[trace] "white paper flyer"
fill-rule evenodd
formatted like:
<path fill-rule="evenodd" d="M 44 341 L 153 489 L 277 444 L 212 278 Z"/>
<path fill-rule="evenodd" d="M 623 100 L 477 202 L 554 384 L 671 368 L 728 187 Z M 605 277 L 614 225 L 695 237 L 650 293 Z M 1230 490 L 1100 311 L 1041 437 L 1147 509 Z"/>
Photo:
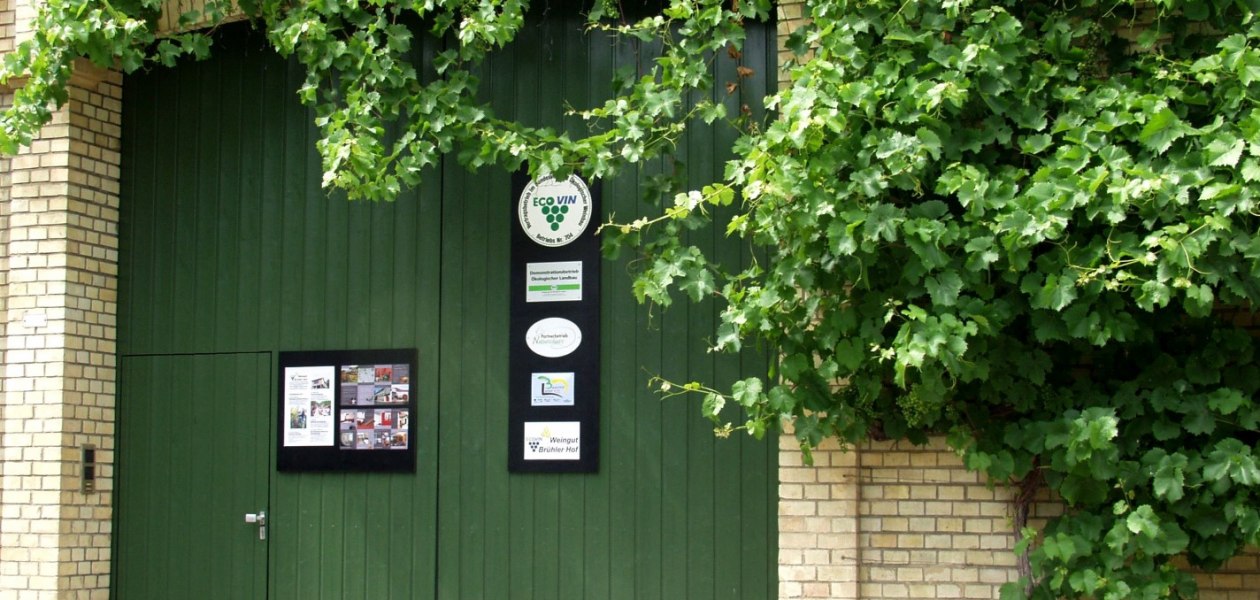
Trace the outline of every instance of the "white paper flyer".
<path fill-rule="evenodd" d="M 333 446 L 335 442 L 335 419 L 333 407 L 335 366 L 314 366 L 310 367 L 288 367 L 284 369 L 285 393 L 284 436 L 283 445 L 287 447 L 306 446 Z"/>

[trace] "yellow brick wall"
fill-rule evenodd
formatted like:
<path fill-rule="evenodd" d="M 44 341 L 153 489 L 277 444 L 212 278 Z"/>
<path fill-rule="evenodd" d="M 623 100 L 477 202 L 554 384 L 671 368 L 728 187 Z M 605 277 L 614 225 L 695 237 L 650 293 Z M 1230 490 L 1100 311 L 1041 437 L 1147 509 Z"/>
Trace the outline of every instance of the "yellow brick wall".
<path fill-rule="evenodd" d="M 976 475 L 965 470 L 957 457 L 939 439 L 924 447 L 887 442 L 874 443 L 843 451 L 831 441 L 814 453 L 814 466 L 805 466 L 794 437 L 783 436 L 780 441 L 780 598 L 997 598 L 1001 584 L 1016 578 L 1010 490 L 988 488 Z M 1038 503 L 1034 508 L 1034 524 L 1061 510 L 1054 503 Z"/>
<path fill-rule="evenodd" d="M 828 441 L 813 454 L 814 466 L 806 466 L 794 438 L 786 435 L 780 438 L 779 467 L 779 586 L 781 598 L 854 598 L 857 593 L 861 548 L 859 544 L 858 518 L 860 504 L 857 453 L 841 452 L 833 441 Z"/>
<path fill-rule="evenodd" d="M 1015 567 L 1012 491 L 1001 487 L 990 489 L 938 438 L 922 448 L 903 443 L 878 442 L 843 451 L 832 441 L 814 452 L 815 465 L 805 466 L 794 436 L 780 437 L 779 471 L 779 595 L 781 599 L 822 598 L 845 600 L 889 598 L 998 598 L 1001 584 L 1017 579 Z M 1235 558 L 1217 572 L 1197 575 L 1203 600 L 1255 600 L 1260 597 L 1260 553 L 1253 551 Z M 1063 506 L 1043 492 L 1033 506 L 1029 524 L 1040 528 L 1048 518 L 1061 514 Z"/>
<path fill-rule="evenodd" d="M 1247 553 L 1233 558 L 1220 569 L 1212 573 L 1196 575 L 1200 587 L 1200 600 L 1255 600 L 1260 597 L 1260 551 L 1252 549 Z"/>
<path fill-rule="evenodd" d="M 892 444 L 875 444 L 859 452 L 862 467 L 859 471 L 860 501 L 859 538 L 863 551 L 859 565 L 861 597 L 926 598 L 997 598 L 996 587 L 1009 580 L 1015 557 L 1006 551 L 1013 547 L 1009 494 L 985 487 L 974 475 L 957 467 L 948 451 L 936 445 L 920 449 L 904 449 Z"/>
<path fill-rule="evenodd" d="M 0 381 L 0 598 L 24 600 L 105 599 L 109 587 L 114 405 L 121 98 L 121 75 L 78 64 L 67 103 L 32 143 L 13 158 L 0 160 L 0 362 L 4 365 Z M 35 5 L 29 0 L 0 0 L 0 51 L 7 51 L 29 33 Z M 96 446 L 99 467 L 96 492 L 81 493 L 80 452 L 84 444 Z M 10 103 L 12 94 L 0 94 L 0 103 Z"/>

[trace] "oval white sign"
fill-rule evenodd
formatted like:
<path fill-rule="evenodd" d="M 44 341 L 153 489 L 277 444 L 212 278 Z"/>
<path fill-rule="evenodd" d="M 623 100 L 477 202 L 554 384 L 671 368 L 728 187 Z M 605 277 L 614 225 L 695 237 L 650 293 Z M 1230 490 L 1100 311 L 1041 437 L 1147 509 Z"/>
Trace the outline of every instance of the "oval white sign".
<path fill-rule="evenodd" d="M 541 356 L 551 358 L 566 356 L 576 350 L 581 343 L 582 336 L 580 328 L 573 322 L 563 318 L 553 317 L 540 320 L 533 324 L 526 332 L 526 343 L 530 350 Z"/>
<path fill-rule="evenodd" d="M 521 227 L 529 238 L 536 243 L 548 247 L 564 246 L 576 240 L 586 229 L 592 217 L 593 205 L 589 190 L 580 177 L 573 175 L 561 182 L 549 176 L 529 182 L 518 200 L 518 216 Z"/>

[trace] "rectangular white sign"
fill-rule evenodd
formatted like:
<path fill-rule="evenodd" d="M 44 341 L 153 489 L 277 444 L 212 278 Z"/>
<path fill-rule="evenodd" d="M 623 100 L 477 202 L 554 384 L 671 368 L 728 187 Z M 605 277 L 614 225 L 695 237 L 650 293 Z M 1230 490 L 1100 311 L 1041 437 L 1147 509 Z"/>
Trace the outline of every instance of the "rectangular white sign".
<path fill-rule="evenodd" d="M 581 422 L 524 422 L 524 460 L 579 460 L 581 456 Z"/>
<path fill-rule="evenodd" d="M 582 301 L 582 275 L 583 267 L 581 261 L 562 261 L 564 262 L 526 263 L 526 303 L 540 302 Z"/>

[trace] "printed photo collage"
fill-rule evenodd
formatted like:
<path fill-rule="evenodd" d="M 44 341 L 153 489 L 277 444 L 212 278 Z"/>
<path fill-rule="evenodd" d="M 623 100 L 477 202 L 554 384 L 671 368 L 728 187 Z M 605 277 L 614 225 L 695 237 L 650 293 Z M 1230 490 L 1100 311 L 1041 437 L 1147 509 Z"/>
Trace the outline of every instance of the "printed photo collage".
<path fill-rule="evenodd" d="M 347 365 L 341 367 L 340 380 L 339 424 L 338 448 L 345 450 L 404 450 L 408 448 L 410 385 L 409 365 L 405 364 L 378 364 L 374 365 Z"/>

